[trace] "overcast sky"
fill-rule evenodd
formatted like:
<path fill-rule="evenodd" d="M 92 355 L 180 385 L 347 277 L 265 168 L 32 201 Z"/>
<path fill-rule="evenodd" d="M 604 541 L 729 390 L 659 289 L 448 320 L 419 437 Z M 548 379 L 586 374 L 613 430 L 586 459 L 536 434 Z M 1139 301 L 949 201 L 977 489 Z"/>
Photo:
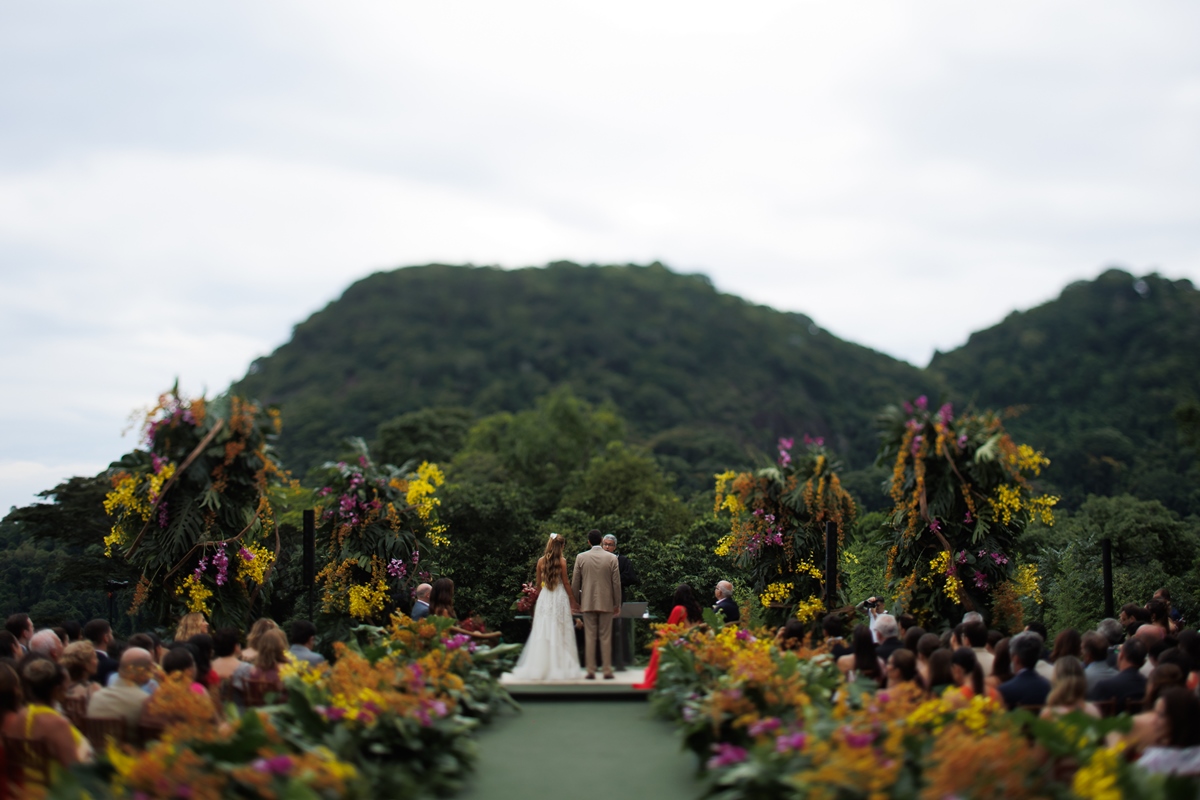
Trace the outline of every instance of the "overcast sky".
<path fill-rule="evenodd" d="M 37 2 L 0 4 L 0 509 L 25 502 L 70 474 L 93 474 L 136 443 L 120 434 L 132 410 L 147 405 L 178 376 L 187 390 L 217 392 L 289 337 L 291 327 L 372 271 L 431 261 L 526 266 L 563 258 L 584 262 L 663 262 L 680 271 L 707 273 L 721 290 L 809 316 L 836 334 L 921 365 L 1014 310 L 1049 300 L 1072 280 L 1092 278 L 1109 265 L 1200 280 L 1200 4 L 1193 2 L 718 2 L 256 2 Z"/>

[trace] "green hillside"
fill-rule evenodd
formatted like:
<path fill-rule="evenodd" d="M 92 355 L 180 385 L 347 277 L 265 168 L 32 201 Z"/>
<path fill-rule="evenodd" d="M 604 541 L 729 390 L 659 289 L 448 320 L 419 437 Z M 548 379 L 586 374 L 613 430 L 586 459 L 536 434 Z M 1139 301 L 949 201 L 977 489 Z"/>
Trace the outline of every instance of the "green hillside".
<path fill-rule="evenodd" d="M 1200 396 L 1200 294 L 1188 280 L 1170 281 L 1154 274 L 1140 279 L 1115 268 L 1090 281 L 1069 285 L 1057 299 L 1027 311 L 1011 313 L 1001 324 L 972 335 L 966 345 L 947 354 L 936 354 L 928 370 L 955 388 L 956 399 L 994 408 L 1021 406 L 1020 414 L 1008 424 L 1014 435 L 1046 451 L 1053 461 L 1046 481 L 1064 495 L 1064 504 L 1076 508 L 1088 494 L 1108 495 L 1126 492 L 1162 503 L 1182 513 L 1200 513 L 1200 473 L 1196 466 L 1196 452 L 1181 434 L 1180 422 L 1189 419 Z"/>
<path fill-rule="evenodd" d="M 857 468 L 869 465 L 876 449 L 875 414 L 883 404 L 933 388 L 927 376 L 910 365 L 828 334 L 803 315 L 781 312 L 717 292 L 705 276 L 676 274 L 661 266 L 589 266 L 557 262 L 546 267 L 515 270 L 433 265 L 374 274 L 351 285 L 341 297 L 296 327 L 292 340 L 255 363 L 236 389 L 284 408 L 285 428 L 280 447 L 287 464 L 298 474 L 329 457 L 346 435 L 374 436 L 379 425 L 403 413 L 431 406 L 464 407 L 478 415 L 527 408 L 556 386 L 566 385 L 588 402 L 613 404 L 631 426 L 631 432 L 689 487 L 711 483 L 711 471 L 750 461 L 747 449 L 769 450 L 778 436 L 823 436 Z"/>

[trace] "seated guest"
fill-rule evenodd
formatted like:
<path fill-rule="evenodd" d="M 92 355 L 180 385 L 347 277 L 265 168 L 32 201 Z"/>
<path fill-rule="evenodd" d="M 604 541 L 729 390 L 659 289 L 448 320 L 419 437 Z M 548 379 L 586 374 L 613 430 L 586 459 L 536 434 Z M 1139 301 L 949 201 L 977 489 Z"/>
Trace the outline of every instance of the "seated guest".
<path fill-rule="evenodd" d="M 902 624 L 901 629 L 903 631 L 902 640 L 902 646 L 916 655 L 918 650 L 918 645 L 920 640 L 926 633 L 925 629 L 915 624 L 911 624 L 906 630 Z"/>
<path fill-rule="evenodd" d="M 178 623 L 173 640 L 174 643 L 186 642 L 196 635 L 209 633 L 209 625 L 203 614 L 197 612 L 193 612 L 183 616 Z"/>
<path fill-rule="evenodd" d="M 1020 706 L 1040 706 L 1044 704 L 1051 687 L 1050 682 L 1036 672 L 1036 667 L 1042 653 L 1043 643 L 1041 636 L 1032 631 L 1027 630 L 1009 639 L 1009 655 L 1015 676 L 999 686 L 998 691 L 1010 711 Z"/>
<path fill-rule="evenodd" d="M 947 649 L 938 648 L 927 658 L 927 676 L 924 681 L 928 687 L 930 696 L 942 696 L 949 690 L 956 688 L 957 684 L 955 678 L 953 667 L 953 652 Z"/>
<path fill-rule="evenodd" d="M 313 651 L 317 632 L 314 624 L 306 620 L 297 620 L 290 626 L 290 651 L 293 656 L 314 666 L 325 663 L 326 659 L 321 655 Z"/>
<path fill-rule="evenodd" d="M 431 615 L 458 620 L 458 616 L 454 607 L 454 583 L 450 578 L 442 577 L 433 582 L 430 597 Z M 477 642 L 491 643 L 499 639 L 501 635 L 498 631 L 489 633 L 458 625 L 453 625 L 448 629 L 450 633 L 467 635 Z M 595 531 L 598 537 L 599 532 Z"/>
<path fill-rule="evenodd" d="M 1137 763 L 1149 772 L 1193 776 L 1200 775 L 1200 702 L 1195 693 L 1181 687 L 1171 687 L 1164 691 L 1156 702 L 1154 710 L 1158 718 L 1159 726 L 1158 745 L 1147 748 Z"/>
<path fill-rule="evenodd" d="M 20 686 L 20 680 L 14 668 L 8 663 L 0 660 L 0 730 L 3 730 L 10 716 L 15 716 L 22 703 L 22 694 Z M 12 797 L 14 793 L 9 791 L 8 780 L 9 769 L 7 762 L 7 753 L 0 746 L 0 798 L 7 798 Z M 16 637 L 6 630 L 1 633 L 10 637 L 15 644 Z M 11 660 L 5 651 L 2 657 L 7 660 Z"/>
<path fill-rule="evenodd" d="M 921 676 L 926 686 L 932 687 L 931 676 L 931 656 L 941 649 L 940 637 L 932 633 L 926 633 L 918 640 L 916 651 L 918 660 L 917 664 L 918 672 Z"/>
<path fill-rule="evenodd" d="M 994 629 L 988 629 L 986 650 L 994 656 L 995 652 L 995 647 L 1001 639 L 1005 638 L 1005 635 L 999 631 Z"/>
<path fill-rule="evenodd" d="M 259 618 L 252 626 L 247 636 L 247 642 L 246 647 L 242 649 L 241 657 L 242 661 L 253 662 L 257 655 L 258 642 L 265 633 L 270 630 L 279 630 L 278 625 L 272 620 L 268 618 Z"/>
<path fill-rule="evenodd" d="M 1113 667 L 1109 665 L 1107 660 L 1109 641 L 1106 636 L 1097 631 L 1090 631 L 1081 638 L 1081 648 L 1086 678 L 1089 691 L 1101 681 L 1114 676 L 1119 672 Z"/>
<path fill-rule="evenodd" d="M 17 638 L 6 629 L 0 632 L 0 658 L 9 658 L 15 661 L 20 660 L 25 654 Z"/>
<path fill-rule="evenodd" d="M 91 761 L 92 751 L 88 742 L 69 720 L 53 708 L 61 702 L 67 681 L 66 671 L 59 665 L 45 657 L 31 657 L 22 664 L 21 675 L 27 706 L 7 716 L 3 724 L 3 735 L 12 738 L 21 738 L 45 742 L 53 759 L 67 768 L 79 761 Z"/>
<path fill-rule="evenodd" d="M 835 660 L 851 652 L 851 648 L 846 642 L 844 636 L 844 624 L 840 614 L 832 613 L 825 616 L 822 623 L 822 628 L 825 635 L 825 643 L 830 646 L 830 652 Z"/>
<path fill-rule="evenodd" d="M 1059 632 L 1056 636 L 1049 660 L 1053 664 L 1062 656 L 1072 656 L 1078 659 L 1082 659 L 1081 637 L 1078 631 L 1070 627 Z"/>
<path fill-rule="evenodd" d="M 984 677 L 991 674 L 994 657 L 987 649 L 988 634 L 986 626 L 982 620 L 975 620 L 965 624 L 963 630 L 964 646 L 972 649 Z"/>
<path fill-rule="evenodd" d="M 916 620 L 914 616 L 908 613 L 902 613 L 897 616 L 897 620 L 899 628 L 901 641 L 906 641 L 909 631 L 917 626 Z M 915 648 L 906 648 L 915 651 Z"/>
<path fill-rule="evenodd" d="M 887 691 L 892 692 L 904 685 L 918 691 L 923 691 L 924 687 L 919 682 L 919 678 L 916 668 L 916 658 L 913 652 L 903 648 L 898 648 L 890 655 L 886 663 Z"/>
<path fill-rule="evenodd" d="M 76 698 L 87 699 L 100 688 L 98 684 L 92 682 L 92 678 L 96 675 L 98 667 L 98 654 L 90 641 L 73 642 L 64 649 L 60 662 L 68 674 L 68 683 L 63 696 L 69 699 Z"/>
<path fill-rule="evenodd" d="M 150 679 L 145 683 L 141 685 L 141 689 L 147 694 L 152 694 L 158 686 L 157 677 L 160 673 L 159 662 L 166 651 L 162 648 L 156 635 L 149 633 L 138 633 L 131 636 L 127 642 L 127 649 L 140 648 L 149 653 L 153 662 Z M 119 678 L 119 672 L 111 675 L 106 685 L 110 687 L 117 685 Z"/>
<path fill-rule="evenodd" d="M 1161 724 L 1156 709 L 1157 700 L 1167 689 L 1184 685 L 1183 673 L 1176 664 L 1165 664 L 1154 669 L 1148 679 L 1145 695 L 1143 699 L 1143 711 L 1133 716 L 1132 728 L 1125 738 L 1131 754 L 1139 754 L 1149 747 L 1162 744 L 1161 737 Z"/>
<path fill-rule="evenodd" d="M 230 679 L 235 692 L 244 706 L 247 685 L 251 680 L 269 684 L 278 690 L 282 688 L 282 680 L 279 668 L 288 662 L 288 645 L 281 631 L 275 630 L 266 632 L 260 639 L 257 657 L 253 665 L 242 663 Z"/>
<path fill-rule="evenodd" d="M 672 609 L 667 620 L 667 626 L 680 625 L 692 626 L 700 623 L 703 619 L 702 610 L 693 590 L 689 584 L 680 584 L 676 589 L 672 598 Z M 648 665 L 644 673 L 642 682 L 633 684 L 634 689 L 650 690 L 655 688 L 660 657 L 660 648 L 654 647 Z"/>
<path fill-rule="evenodd" d="M 114 685 L 100 689 L 92 696 L 87 709 L 87 717 L 95 719 L 125 719 L 127 726 L 127 735 L 131 738 L 136 735 L 137 725 L 144 705 L 150 696 L 145 687 L 150 681 L 153 673 L 154 663 L 150 652 L 140 647 L 130 647 L 125 650 L 120 661 Z"/>
<path fill-rule="evenodd" d="M 874 629 L 877 642 L 877 655 L 886 662 L 888 658 L 895 651 L 902 648 L 902 644 L 898 636 L 898 625 L 895 618 L 889 614 L 879 614 L 876 618 Z"/>
<path fill-rule="evenodd" d="M 777 630 L 776 637 L 776 643 L 780 650 L 787 651 L 797 650 L 804 645 L 808 633 L 806 624 L 797 619 L 791 619 Z"/>
<path fill-rule="evenodd" d="M 1096 718 L 1101 716 L 1099 709 L 1094 705 L 1086 700 L 1087 688 L 1087 680 L 1082 663 L 1072 655 L 1063 655 L 1054 661 L 1054 677 L 1051 689 L 1046 701 L 1046 706 L 1040 715 L 1044 718 L 1049 719 L 1069 713 L 1079 711 Z"/>
<path fill-rule="evenodd" d="M 1150 618 L 1149 612 L 1144 608 L 1135 603 L 1127 603 L 1121 609 L 1118 616 L 1118 620 L 1125 630 L 1125 638 L 1131 637 L 1137 628 L 1141 625 L 1149 622 Z"/>
<path fill-rule="evenodd" d="M 963 647 L 954 651 L 951 655 L 951 675 L 955 688 L 952 696 L 947 692 L 947 696 L 955 705 L 963 706 L 975 697 L 984 695 L 985 691 L 984 675 L 975 650 L 969 647 Z M 983 623 L 969 623 L 981 625 Z"/>
<path fill-rule="evenodd" d="M 429 602 L 432 588 L 430 584 L 426 583 L 421 583 L 416 588 L 414 598 L 415 596 L 411 617 L 414 620 L 420 620 L 427 616 L 430 612 L 431 607 Z"/>
<path fill-rule="evenodd" d="M 1161 600 L 1157 599 L 1152 599 L 1146 606 L 1146 610 L 1149 616 L 1149 623 L 1152 628 L 1156 628 L 1159 630 L 1154 634 L 1159 639 L 1171 635 L 1171 629 L 1169 609 L 1169 605 Z"/>
<path fill-rule="evenodd" d="M 861 679 L 868 679 L 881 686 L 885 678 L 885 666 L 883 660 L 878 656 L 874 638 L 868 625 L 859 624 L 855 627 L 852 637 L 853 652 L 843 656 L 837 660 L 837 665 L 849 682 Z"/>
<path fill-rule="evenodd" d="M 57 663 L 61 656 L 64 646 L 59 636 L 50 629 L 44 629 L 34 634 L 28 645 L 29 653 L 39 655 Z"/>
<path fill-rule="evenodd" d="M 211 698 L 205 686 L 196 680 L 195 661 L 191 651 L 192 646 L 185 643 L 172 646 L 164 657 L 162 665 L 165 675 L 160 687 L 149 698 L 143 707 L 139 723 L 146 726 L 163 727 L 175 724 L 196 725 L 218 721 L 218 708 Z"/>
<path fill-rule="evenodd" d="M 737 623 L 740 619 L 740 609 L 732 598 L 733 592 L 733 586 L 729 581 L 723 580 L 717 583 L 714 593 L 717 601 L 713 606 L 714 611 L 723 616 L 725 623 Z"/>
<path fill-rule="evenodd" d="M 242 664 L 238 631 L 232 628 L 224 628 L 216 631 L 212 637 L 214 658 L 211 663 L 212 670 L 221 681 L 230 678 L 238 667 Z"/>
<path fill-rule="evenodd" d="M 118 662 L 109 656 L 107 649 L 113 638 L 112 629 L 107 620 L 95 619 L 86 624 L 83 628 L 83 637 L 92 643 L 97 653 L 98 659 L 98 666 L 95 679 L 102 686 L 106 685 L 110 675 L 118 670 Z"/>
<path fill-rule="evenodd" d="M 219 684 L 220 677 L 212 670 L 213 644 L 213 638 L 208 633 L 195 635 L 187 641 L 195 648 L 192 652 L 196 662 L 198 680 L 211 690 Z"/>
<path fill-rule="evenodd" d="M 985 682 L 990 694 L 999 702 L 1003 702 L 998 690 L 1000 685 L 1012 679 L 1014 675 L 1012 667 L 1009 647 L 1010 637 L 1004 637 L 994 645 L 992 674 L 985 676 Z"/>
<path fill-rule="evenodd" d="M 1146 658 L 1144 645 L 1138 638 L 1131 638 L 1122 646 L 1118 659 L 1119 672 L 1116 676 L 1100 681 L 1088 692 L 1088 699 L 1094 701 L 1114 700 L 1116 713 L 1121 713 L 1125 711 L 1126 700 L 1141 700 L 1145 693 L 1147 678 L 1139 672 Z"/>

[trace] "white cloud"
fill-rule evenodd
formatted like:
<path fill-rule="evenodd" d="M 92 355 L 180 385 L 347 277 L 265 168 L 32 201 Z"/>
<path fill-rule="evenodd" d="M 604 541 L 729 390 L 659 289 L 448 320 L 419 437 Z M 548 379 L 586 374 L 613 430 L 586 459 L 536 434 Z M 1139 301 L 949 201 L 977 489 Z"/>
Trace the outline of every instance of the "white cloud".
<path fill-rule="evenodd" d="M 920 363 L 1011 311 L 1051 298 L 1070 280 L 1093 276 L 1111 262 L 1200 280 L 1200 52 L 1192 45 L 1200 11 L 1193 3 L 923 3 L 608 3 L 597 7 L 544 2 L 426 4 L 285 2 L 171 6 L 140 0 L 87 7 L 49 0 L 0 7 L 0 397 L 0 460 L 41 464 L 103 464 L 131 444 L 117 437 L 129 408 L 147 403 L 178 376 L 191 391 L 220 389 L 288 336 L 290 327 L 371 270 L 430 261 L 531 265 L 565 257 L 585 262 L 662 260 L 684 271 L 705 271 L 721 289 L 806 314 L 838 335 Z M 0 504 L 28 494 L 0 472 Z"/>

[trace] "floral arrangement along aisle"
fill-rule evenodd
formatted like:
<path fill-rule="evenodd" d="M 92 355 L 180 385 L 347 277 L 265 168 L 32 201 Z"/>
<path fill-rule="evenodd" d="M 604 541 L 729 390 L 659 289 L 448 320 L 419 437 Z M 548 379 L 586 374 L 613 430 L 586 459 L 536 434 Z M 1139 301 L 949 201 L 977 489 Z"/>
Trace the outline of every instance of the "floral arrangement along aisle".
<path fill-rule="evenodd" d="M 146 608 L 163 625 L 189 611 L 211 615 L 216 623 L 245 628 L 252 603 L 267 586 L 280 545 L 267 487 L 286 479 L 270 447 L 280 428 L 279 413 L 233 395 L 211 400 L 184 397 L 175 386 L 144 417 L 141 446 L 110 466 L 111 488 L 103 507 L 114 523 L 104 542 L 106 556 L 126 559 L 141 570 L 130 614 Z"/>
<path fill-rule="evenodd" d="M 1018 630 L 1023 625 L 1021 599 L 1036 590 L 1036 567 L 1020 564 L 1015 549 L 1016 540 L 1030 519 L 1053 525 L 1053 508 L 1059 498 L 1038 493 L 1031 482 L 1051 462 L 1028 445 L 1015 443 L 1005 430 L 1001 418 L 990 412 L 956 415 L 949 403 L 934 411 L 923 396 L 900 407 L 888 407 L 880 418 L 883 439 L 878 463 L 893 467 L 890 491 L 894 506 L 890 519 L 893 533 L 888 554 L 887 576 L 898 604 L 924 622 L 961 617 L 963 610 L 991 610 L 992 626 Z"/>
<path fill-rule="evenodd" d="M 804 797 L 849 800 L 943 800 L 947 798 L 1092 798 L 1096 799 L 1195 797 L 1200 783 L 1148 773 L 1124 759 L 1121 746 L 1107 744 L 1108 733 L 1129 728 L 1127 716 L 1102 720 L 1075 713 L 1053 720 L 1040 720 L 1023 711 L 1009 714 L 987 696 L 965 700 L 931 699 L 913 684 L 876 692 L 873 683 L 844 683 L 830 656 L 820 648 L 803 647 L 794 651 L 780 651 L 765 631 L 753 632 L 728 627 L 716 632 L 699 625 L 664 643 L 658 683 L 651 700 L 656 710 L 679 726 L 686 746 L 700 758 L 708 782 L 705 796 L 725 800 L 799 800 Z"/>
<path fill-rule="evenodd" d="M 855 502 L 839 481 L 840 465 L 820 440 L 805 437 L 802 451 L 793 455 L 794 439 L 779 440 L 777 465 L 752 472 L 717 474 L 714 514 L 729 513 L 730 532 L 717 543 L 716 555 L 731 557 L 774 622 L 790 615 L 809 622 L 824 610 L 822 561 L 825 549 L 824 530 L 827 520 L 836 523 L 840 543 L 846 527 L 855 517 Z"/>
<path fill-rule="evenodd" d="M 475 647 L 468 637 L 449 635 L 450 620 L 433 618 L 417 622 L 397 614 L 387 629 L 365 627 L 354 632 L 368 644 L 339 645 L 335 665 L 311 667 L 297 660 L 282 668 L 287 699 L 282 704 L 241 713 L 228 706 L 225 721 L 218 720 L 207 697 L 192 693 L 189 681 L 166 681 L 154 694 L 155 713 L 170 719 L 159 740 L 142 749 L 114 744 L 100 751 L 96 765 L 78 766 L 54 787 L 51 796 L 63 800 L 115 798 L 190 798 L 206 800 L 229 797 L 317 800 L 324 798 L 413 798 L 444 794 L 456 789 L 473 764 L 476 749 L 470 735 L 499 708 L 514 705 L 498 678 L 513 666 L 521 646 Z"/>
<path fill-rule="evenodd" d="M 317 537 L 318 557 L 324 564 L 316 579 L 322 587 L 322 613 L 319 623 L 331 639 L 346 640 L 350 628 L 357 624 L 385 622 L 403 593 L 419 582 L 421 550 L 448 544 L 446 526 L 438 521 L 436 491 L 445 481 L 438 466 L 424 462 L 414 468 L 374 463 L 362 439 L 351 439 L 348 459 L 323 465 L 320 474 L 325 486 L 317 493 L 321 499 Z"/>

